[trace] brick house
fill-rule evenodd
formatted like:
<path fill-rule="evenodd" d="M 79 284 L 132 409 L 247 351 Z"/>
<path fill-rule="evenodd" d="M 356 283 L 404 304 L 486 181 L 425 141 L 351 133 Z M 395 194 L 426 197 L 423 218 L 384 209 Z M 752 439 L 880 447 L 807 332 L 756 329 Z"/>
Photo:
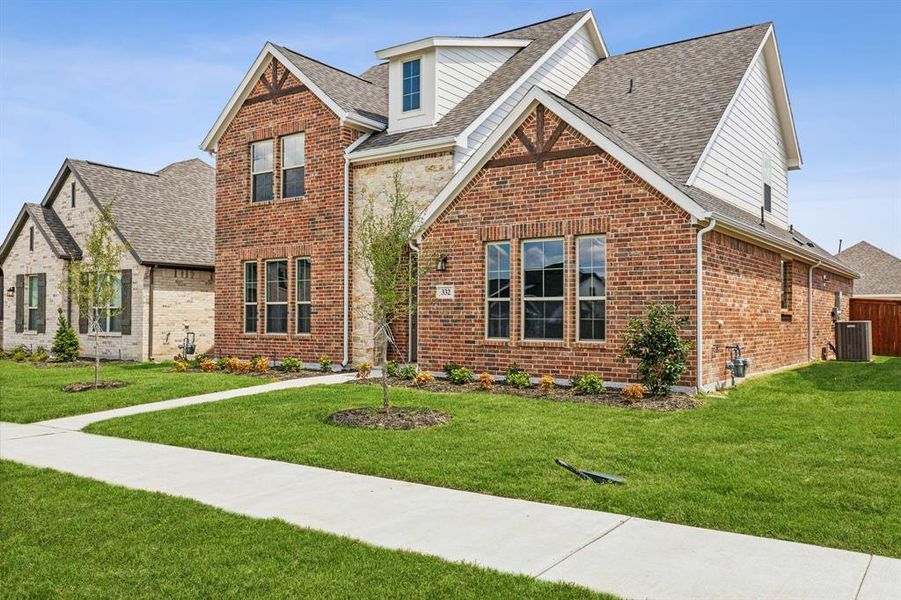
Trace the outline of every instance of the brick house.
<path fill-rule="evenodd" d="M 177 353 L 187 325 L 195 333 L 199 351 L 213 347 L 214 168 L 197 159 L 173 163 L 152 174 L 80 160 L 66 159 L 41 203 L 24 205 L 0 249 L 0 263 L 4 280 L 2 346 L 7 349 L 20 345 L 50 348 L 55 334 L 58 310 L 62 309 L 79 334 L 82 354 L 93 357 L 94 344 L 87 319 L 78 314 L 78 309 L 59 288 L 69 261 L 80 259 L 93 222 L 99 214 L 99 208 L 111 202 L 116 240 L 126 248 L 117 277 L 120 293 L 115 303 L 120 315 L 102 318 L 101 358 L 132 360 L 170 358 Z"/>
<path fill-rule="evenodd" d="M 268 42 L 201 145 L 216 156 L 216 350 L 223 354 L 295 355 L 310 363 L 323 353 L 344 364 L 372 358 L 373 332 L 364 310 L 370 292 L 348 253 L 354 222 L 366 200 L 384 195 L 399 168 L 409 196 L 423 210 L 419 247 L 447 254 L 442 267 L 419 281 L 419 314 L 395 328 L 393 354 L 436 372 L 448 361 L 499 374 L 514 362 L 533 373 L 564 377 L 595 370 L 616 386 L 634 378 L 634 366 L 615 361 L 625 324 L 651 301 L 675 302 L 690 321 L 683 334 L 697 345 L 682 385 L 707 388 L 725 379 L 730 344 L 740 344 L 758 372 L 802 363 L 820 355 L 832 337 L 832 308 L 846 306 L 856 273 L 797 231 L 789 221 L 787 174 L 802 164 L 772 24 L 763 24 L 618 55 L 610 55 L 590 10 L 479 38 L 429 37 L 377 51 L 380 62 L 357 77 Z"/>

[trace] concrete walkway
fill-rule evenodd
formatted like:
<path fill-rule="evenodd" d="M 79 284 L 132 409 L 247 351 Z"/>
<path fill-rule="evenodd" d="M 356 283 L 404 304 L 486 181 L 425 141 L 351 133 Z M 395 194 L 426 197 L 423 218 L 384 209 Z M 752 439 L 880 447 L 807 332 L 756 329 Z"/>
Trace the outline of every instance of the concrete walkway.
<path fill-rule="evenodd" d="M 233 512 L 260 518 L 278 518 L 297 525 L 355 538 L 383 547 L 409 550 L 547 580 L 566 581 L 629 598 L 755 598 L 876 600 L 901 598 L 901 560 L 821 547 L 676 525 L 612 514 L 516 500 L 292 464 L 86 434 L 41 424 L 23 425 L 0 423 L 0 458 L 62 471 L 128 487 L 189 498 Z"/>

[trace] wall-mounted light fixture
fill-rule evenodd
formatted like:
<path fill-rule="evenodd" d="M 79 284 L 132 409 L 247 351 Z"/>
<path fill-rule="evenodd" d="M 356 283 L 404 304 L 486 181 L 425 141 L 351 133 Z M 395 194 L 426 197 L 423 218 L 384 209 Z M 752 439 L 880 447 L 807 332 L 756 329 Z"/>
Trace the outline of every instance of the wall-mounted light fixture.
<path fill-rule="evenodd" d="M 439 272 L 443 272 L 447 271 L 448 258 L 446 255 L 442 255 L 437 262 L 436 270 Z"/>
<path fill-rule="evenodd" d="M 6 291 L 6 295 L 9 297 L 14 297 L 15 293 L 15 287 L 9 287 Z"/>

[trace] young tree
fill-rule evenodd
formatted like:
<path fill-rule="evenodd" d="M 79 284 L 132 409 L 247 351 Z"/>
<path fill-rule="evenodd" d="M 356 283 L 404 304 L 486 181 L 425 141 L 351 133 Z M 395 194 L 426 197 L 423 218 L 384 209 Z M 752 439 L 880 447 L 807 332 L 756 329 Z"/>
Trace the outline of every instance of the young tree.
<path fill-rule="evenodd" d="M 94 382 L 95 387 L 100 383 L 100 334 L 102 330 L 101 320 L 116 316 L 121 312 L 121 286 L 119 276 L 120 262 L 125 249 L 123 245 L 115 241 L 110 204 L 102 207 L 91 225 L 91 230 L 87 240 L 83 259 L 69 262 L 67 275 L 60 283 L 61 292 L 68 295 L 77 307 L 81 317 L 88 319 L 89 331 L 93 333 L 95 357 Z"/>
<path fill-rule="evenodd" d="M 383 408 L 386 412 L 390 409 L 387 364 L 389 345 L 392 341 L 391 324 L 397 320 L 405 318 L 416 311 L 417 297 L 412 292 L 419 278 L 431 270 L 437 257 L 420 253 L 415 257 L 413 249 L 419 212 L 409 198 L 402 180 L 402 172 L 398 170 L 393 173 L 393 186 L 383 202 L 372 196 L 354 226 L 354 257 L 372 290 L 372 302 L 364 310 L 374 326 L 374 338 L 377 360 L 381 368 Z"/>
<path fill-rule="evenodd" d="M 640 380 L 645 384 L 653 396 L 666 396 L 671 386 L 676 384 L 686 369 L 686 359 L 691 348 L 691 343 L 682 339 L 679 334 L 681 329 L 690 321 L 686 318 L 677 316 L 677 306 L 658 303 L 648 305 L 644 319 L 631 318 L 628 323 L 620 359 L 633 358 L 639 360 L 637 369 Z"/>
<path fill-rule="evenodd" d="M 58 360 L 67 361 L 73 361 L 78 358 L 80 346 L 77 334 L 67 321 L 64 311 L 60 308 L 58 311 L 58 325 L 51 350 Z"/>

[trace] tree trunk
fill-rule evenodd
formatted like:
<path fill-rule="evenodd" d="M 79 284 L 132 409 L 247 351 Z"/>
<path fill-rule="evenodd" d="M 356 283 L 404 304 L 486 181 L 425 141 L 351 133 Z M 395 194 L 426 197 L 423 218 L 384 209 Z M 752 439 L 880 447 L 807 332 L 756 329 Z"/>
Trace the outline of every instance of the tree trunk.
<path fill-rule="evenodd" d="M 99 327 L 95 324 L 94 336 L 95 338 L 95 358 L 94 381 L 94 386 L 96 389 L 99 385 L 100 378 L 99 377 L 100 368 L 99 345 Z"/>

